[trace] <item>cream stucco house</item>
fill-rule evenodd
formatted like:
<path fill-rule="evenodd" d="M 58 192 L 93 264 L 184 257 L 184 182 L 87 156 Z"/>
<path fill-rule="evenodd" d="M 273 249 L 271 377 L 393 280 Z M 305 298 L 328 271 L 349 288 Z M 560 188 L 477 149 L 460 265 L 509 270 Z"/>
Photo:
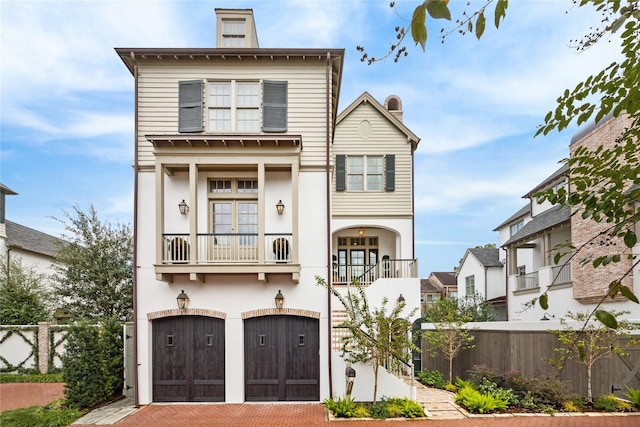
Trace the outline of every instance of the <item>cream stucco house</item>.
<path fill-rule="evenodd" d="M 162 401 L 315 401 L 345 393 L 345 365 L 336 348 L 341 336 L 333 329 L 345 313 L 325 288 L 316 285 L 316 275 L 344 290 L 354 277 L 365 284 L 372 304 L 404 297 L 408 311 L 419 305 L 420 286 L 413 245 L 413 153 L 420 141 L 402 122 L 401 99 L 391 96 L 382 105 L 366 92 L 338 115 L 338 106 L 345 51 L 341 49 L 260 49 L 251 9 L 217 9 L 217 48 L 119 48 L 115 49 L 135 80 L 135 212 L 134 216 L 136 401 L 140 404 Z M 380 381 L 387 395 L 410 394 L 410 388 L 390 374 Z M 370 369 L 358 369 L 355 396 L 367 400 Z"/>

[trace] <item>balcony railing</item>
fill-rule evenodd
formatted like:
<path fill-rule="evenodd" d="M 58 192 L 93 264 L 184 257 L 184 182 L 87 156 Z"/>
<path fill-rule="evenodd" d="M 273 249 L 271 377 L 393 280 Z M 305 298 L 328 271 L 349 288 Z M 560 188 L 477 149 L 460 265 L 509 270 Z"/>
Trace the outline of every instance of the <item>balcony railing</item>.
<path fill-rule="evenodd" d="M 333 265 L 333 284 L 346 284 L 350 283 L 354 280 L 358 280 L 363 286 L 367 286 L 379 278 L 414 278 L 418 277 L 417 266 L 417 260 L 413 259 L 390 259 L 383 260 L 375 264 L 366 265 L 340 264 Z"/>
<path fill-rule="evenodd" d="M 237 233 L 209 233 L 197 235 L 197 264 L 220 263 L 259 263 L 259 245 L 264 243 L 264 263 L 292 263 L 293 243 L 292 234 L 265 234 L 262 238 L 256 233 L 241 234 Z M 190 236 L 186 234 L 163 234 L 163 264 L 185 264 L 192 263 L 192 256 Z"/>
<path fill-rule="evenodd" d="M 562 284 L 571 283 L 572 281 L 571 267 L 570 264 L 566 264 L 558 266 L 553 266 L 552 271 L 552 276 L 553 284 Z"/>
<path fill-rule="evenodd" d="M 522 290 L 538 288 L 539 284 L 538 271 L 526 274 L 517 276 L 516 286 L 516 290 Z"/>

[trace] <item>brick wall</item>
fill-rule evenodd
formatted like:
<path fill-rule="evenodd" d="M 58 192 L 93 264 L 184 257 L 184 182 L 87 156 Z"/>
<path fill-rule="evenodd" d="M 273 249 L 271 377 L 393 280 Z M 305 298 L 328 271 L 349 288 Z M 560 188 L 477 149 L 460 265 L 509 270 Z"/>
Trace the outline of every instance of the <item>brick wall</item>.
<path fill-rule="evenodd" d="M 574 207 L 571 222 L 572 243 L 578 248 L 596 236 L 598 237 L 587 244 L 572 262 L 573 288 L 573 295 L 576 300 L 584 304 L 596 303 L 607 293 L 609 285 L 612 281 L 621 277 L 631 268 L 631 261 L 625 256 L 631 252 L 620 239 L 612 238 L 605 232 L 612 225 L 605 222 L 598 223 L 590 219 L 583 219 L 579 207 Z M 593 150 L 602 145 L 606 148 L 613 148 L 616 139 L 631 122 L 627 116 L 616 118 L 611 118 L 600 124 L 571 144 L 570 151 L 572 156 L 577 148 L 584 147 Z M 584 260 L 616 253 L 622 255 L 622 261 L 618 263 L 612 263 L 604 267 L 593 268 L 590 262 L 582 264 Z M 632 288 L 632 281 L 630 277 L 626 277 L 622 283 Z M 607 302 L 612 300 L 607 298 Z"/>

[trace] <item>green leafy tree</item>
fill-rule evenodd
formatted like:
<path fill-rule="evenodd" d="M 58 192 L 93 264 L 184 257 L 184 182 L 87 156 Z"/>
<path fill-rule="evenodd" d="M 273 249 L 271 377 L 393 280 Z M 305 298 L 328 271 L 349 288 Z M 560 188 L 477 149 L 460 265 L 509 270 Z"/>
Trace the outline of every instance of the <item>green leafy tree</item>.
<path fill-rule="evenodd" d="M 448 360 L 449 378 L 449 383 L 452 383 L 453 371 L 453 360 L 463 351 L 474 347 L 474 337 L 470 329 L 464 325 L 473 320 L 475 313 L 470 310 L 461 310 L 458 301 L 450 298 L 446 298 L 438 301 L 424 310 L 423 315 L 426 321 L 434 324 L 434 330 L 424 331 L 424 336 L 428 343 L 429 347 L 429 352 L 433 355 L 441 354 Z"/>
<path fill-rule="evenodd" d="M 37 271 L 34 266 L 23 266 L 21 257 L 13 257 L 8 261 L 4 259 L 0 266 L 0 324 L 7 325 L 28 325 L 47 320 L 50 314 L 50 308 L 47 303 L 49 297 L 44 285 L 45 276 Z"/>
<path fill-rule="evenodd" d="M 616 117 L 627 115 L 630 121 L 612 148 L 579 149 L 566 161 L 569 166 L 572 188 L 571 193 L 561 190 L 543 193 L 539 196 L 555 203 L 569 204 L 585 218 L 610 224 L 609 228 L 594 239 L 604 234 L 620 240 L 629 250 L 638 243 L 638 236 L 633 226 L 640 221 L 640 57 L 640 0 L 573 0 L 578 8 L 590 8 L 601 17 L 601 25 L 588 28 L 581 39 L 572 41 L 578 53 L 601 41 L 620 40 L 620 60 L 616 60 L 596 74 L 588 76 L 571 90 L 567 89 L 558 97 L 557 106 L 545 116 L 543 124 L 539 126 L 536 135 L 546 135 L 554 130 L 561 131 L 574 122 L 579 126 L 594 118 L 596 122 L 610 115 Z M 418 3 L 414 11 L 409 28 L 400 25 L 396 27 L 396 42 L 391 45 L 387 54 L 378 59 L 369 56 L 364 47 L 358 46 L 363 58 L 369 65 L 393 55 L 396 62 L 408 54 L 405 42 L 408 35 L 424 52 L 428 36 L 426 23 L 428 19 L 453 21 L 448 0 L 427 0 Z M 485 32 L 487 16 L 492 17 L 494 26 L 498 29 L 506 16 L 509 0 L 486 0 L 481 2 L 469 2 L 451 29 L 440 31 L 442 42 L 453 33 L 474 34 L 479 40 Z M 629 252 L 624 254 L 610 252 L 589 260 L 595 268 L 620 261 L 624 256 L 632 259 L 631 265 L 623 275 L 612 280 L 606 293 L 593 311 L 595 317 L 609 327 L 617 327 L 617 318 L 601 307 L 606 298 L 620 295 L 636 303 L 638 299 L 631 289 L 622 282 L 640 263 L 639 257 L 635 257 Z M 548 308 L 548 294 L 544 293 L 541 297 L 532 300 L 544 309 Z M 568 245 L 573 252 L 569 258 L 577 257 L 585 246 L 575 247 Z"/>
<path fill-rule="evenodd" d="M 347 361 L 352 363 L 361 362 L 370 363 L 374 372 L 374 380 L 373 401 L 375 405 L 377 399 L 378 379 L 379 367 L 384 366 L 393 369 L 396 363 L 409 363 L 412 350 L 417 349 L 410 338 L 411 324 L 409 320 L 415 313 L 415 309 L 405 317 L 400 317 L 406 305 L 403 301 L 391 309 L 387 309 L 388 299 L 384 298 L 380 307 L 376 308 L 370 307 L 364 288 L 357 280 L 353 281 L 345 297 L 322 278 L 316 275 L 317 284 L 328 288 L 344 307 L 347 313 L 347 319 L 337 327 L 348 329 L 349 335 L 343 340 L 343 357 Z"/>
<path fill-rule="evenodd" d="M 587 398 L 593 402 L 592 383 L 592 371 L 596 362 L 614 355 L 629 356 L 617 338 L 621 338 L 632 346 L 634 342 L 628 332 L 635 326 L 626 321 L 620 321 L 616 330 L 600 323 L 590 322 L 590 313 L 576 313 L 568 312 L 565 317 L 583 325 L 580 329 L 573 329 L 563 317 L 560 322 L 565 325 L 565 329 L 552 331 L 565 347 L 553 349 L 560 355 L 557 359 L 551 359 L 550 363 L 561 370 L 568 359 L 584 364 L 586 368 L 587 390 Z M 613 312 L 612 315 L 617 316 L 629 313 L 625 312 Z"/>
<path fill-rule="evenodd" d="M 101 221 L 94 207 L 90 205 L 86 213 L 75 205 L 73 214 L 64 211 L 65 219 L 59 221 L 64 224 L 65 232 L 63 238 L 71 243 L 61 247 L 59 253 L 60 264 L 55 267 L 55 276 L 54 291 L 61 299 L 64 308 L 74 316 L 85 319 L 105 319 L 114 317 L 122 321 L 132 319 L 132 251 L 133 247 L 131 226 L 118 224 L 115 228 L 110 223 Z"/>

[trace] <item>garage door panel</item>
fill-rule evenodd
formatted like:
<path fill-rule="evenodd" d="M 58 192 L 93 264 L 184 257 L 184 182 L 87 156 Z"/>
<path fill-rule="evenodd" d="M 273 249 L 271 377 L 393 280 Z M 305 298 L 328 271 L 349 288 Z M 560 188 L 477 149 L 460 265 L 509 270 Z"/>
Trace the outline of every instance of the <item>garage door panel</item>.
<path fill-rule="evenodd" d="M 319 359 L 318 320 L 294 316 L 266 316 L 245 320 L 245 399 L 249 401 L 296 400 L 319 400 Z"/>
<path fill-rule="evenodd" d="M 198 316 L 177 316 L 153 321 L 153 391 L 154 401 L 165 402 L 198 401 L 224 401 L 224 320 Z"/>

